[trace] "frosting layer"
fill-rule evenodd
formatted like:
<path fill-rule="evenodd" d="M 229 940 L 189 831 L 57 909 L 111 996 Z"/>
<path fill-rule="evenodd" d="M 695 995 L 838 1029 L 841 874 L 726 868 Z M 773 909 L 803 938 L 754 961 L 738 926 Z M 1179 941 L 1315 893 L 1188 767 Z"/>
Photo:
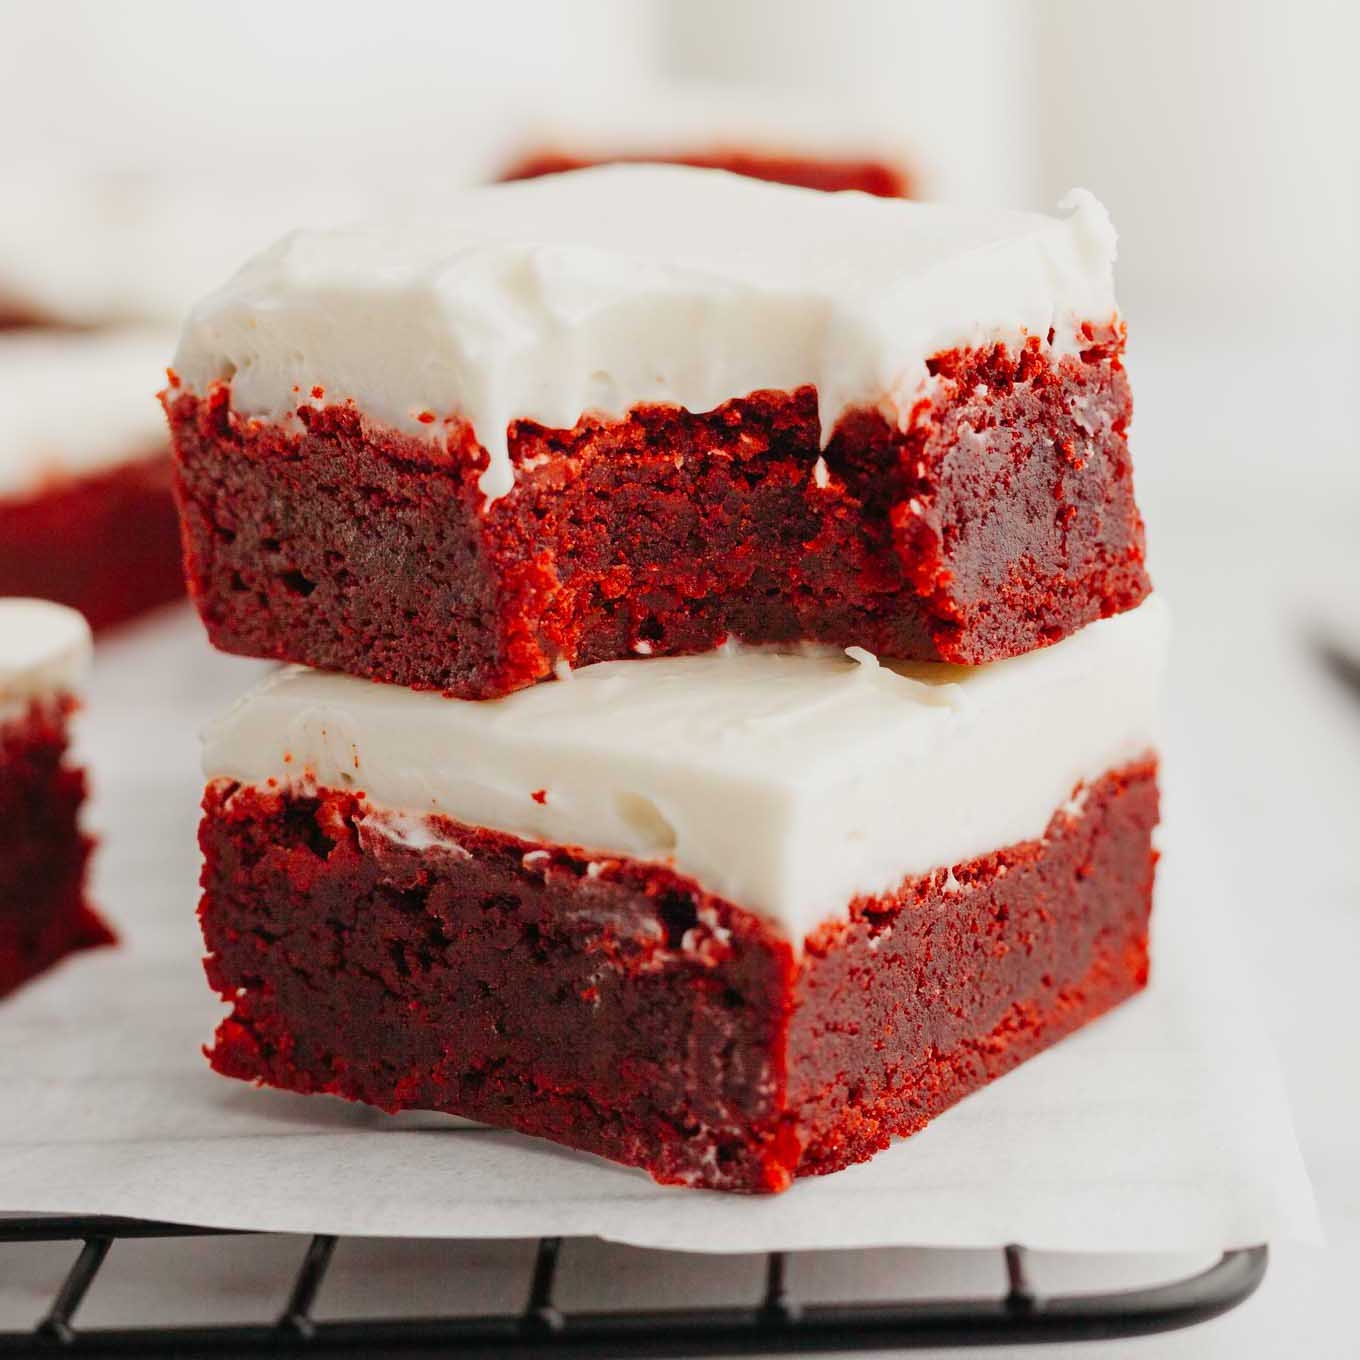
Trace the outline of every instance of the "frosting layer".
<path fill-rule="evenodd" d="M 534 839 L 671 863 L 712 891 L 772 920 L 796 941 L 856 896 L 887 891 L 903 879 L 1039 835 L 1079 785 L 1144 753 L 1155 743 L 1157 696 L 1169 626 L 1161 600 L 1153 597 L 1134 611 L 1093 624 L 1049 648 L 983 667 L 879 663 L 866 653 L 742 651 L 602 663 L 493 701 L 467 701 L 293 667 L 268 679 L 205 733 L 205 773 L 244 782 L 361 789 L 394 836 L 429 845 L 432 812 Z"/>
<path fill-rule="evenodd" d="M 167 444 L 164 416 L 153 395 L 163 379 L 171 338 L 161 330 L 129 329 L 91 333 L 17 331 L 0 336 L 0 496 L 27 494 L 51 479 L 91 472 L 126 461 L 146 457 Z"/>
<path fill-rule="evenodd" d="M 84 618 L 75 610 L 51 602 L 21 598 L 0 598 L 0 721 L 32 700 L 72 691 L 81 682 L 89 666 L 92 647 L 90 629 Z"/>
<path fill-rule="evenodd" d="M 875 404 L 904 420 L 927 380 L 926 359 L 942 350 L 1052 333 L 1058 349 L 1080 348 L 1079 323 L 1112 320 L 1115 237 L 1106 212 L 1088 192 L 1073 191 L 1058 218 L 806 191 L 683 166 L 615 166 L 472 190 L 454 199 L 440 221 L 291 235 L 257 258 L 192 312 L 174 363 L 181 380 L 198 393 L 229 379 L 237 413 L 288 421 L 302 401 L 354 401 L 374 420 L 437 440 L 459 419 L 470 423 L 490 459 L 481 486 L 493 498 L 513 485 L 506 428 L 517 419 L 570 429 L 585 412 L 619 416 L 641 402 L 669 402 L 700 412 L 754 391 L 816 385 L 825 436 L 848 407 Z"/>

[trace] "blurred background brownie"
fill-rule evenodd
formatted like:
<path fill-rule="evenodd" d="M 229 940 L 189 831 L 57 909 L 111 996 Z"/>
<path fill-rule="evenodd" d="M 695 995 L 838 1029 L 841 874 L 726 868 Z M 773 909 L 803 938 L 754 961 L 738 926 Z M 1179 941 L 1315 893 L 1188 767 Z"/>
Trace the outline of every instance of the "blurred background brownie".
<path fill-rule="evenodd" d="M 559 98 L 535 126 L 520 135 L 521 148 L 500 174 L 507 181 L 605 164 L 633 162 L 668 163 L 723 170 L 762 180 L 824 191 L 855 190 L 883 197 L 916 197 L 909 166 L 908 138 L 886 118 L 874 120 L 852 105 L 820 98 L 805 89 L 794 99 L 769 89 L 758 92 L 711 83 L 670 84 L 627 99 L 615 87 L 594 97 Z"/>
<path fill-rule="evenodd" d="M 68 727 L 89 662 L 90 632 L 76 612 L 44 601 L 0 598 L 0 997 L 73 952 L 113 942 L 113 935 L 86 902 L 86 867 L 92 843 L 79 826 L 86 790 L 84 773 L 68 759 Z"/>
<path fill-rule="evenodd" d="M 34 596 L 57 601 L 79 610 L 96 630 L 119 623 L 184 595 L 180 534 L 172 495 L 168 445 L 153 390 L 164 368 L 169 341 L 163 331 L 126 328 L 92 332 L 26 329 L 0 334 L 0 594 Z"/>

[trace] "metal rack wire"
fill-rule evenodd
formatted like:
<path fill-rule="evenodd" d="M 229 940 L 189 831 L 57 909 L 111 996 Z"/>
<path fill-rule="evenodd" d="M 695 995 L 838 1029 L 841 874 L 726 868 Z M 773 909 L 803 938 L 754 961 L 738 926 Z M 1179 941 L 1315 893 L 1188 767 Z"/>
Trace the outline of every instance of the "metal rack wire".
<path fill-rule="evenodd" d="M 45 1316 L 32 1331 L 0 1333 L 0 1355 L 174 1357 L 179 1360 L 228 1355 L 362 1357 L 372 1360 L 398 1356 L 547 1357 L 568 1354 L 608 1357 L 747 1355 L 1095 1340 L 1152 1334 L 1189 1326 L 1228 1311 L 1253 1293 L 1266 1272 L 1266 1246 L 1226 1252 L 1214 1265 L 1194 1275 L 1132 1290 L 1044 1297 L 1030 1286 L 1025 1247 L 1005 1247 L 1007 1292 L 997 1298 L 864 1303 L 801 1303 L 789 1287 L 784 1252 L 768 1254 L 763 1295 L 749 1305 L 604 1313 L 562 1311 L 554 1303 L 554 1285 L 563 1239 L 540 1239 L 520 1311 L 474 1317 L 316 1320 L 313 1309 L 339 1239 L 323 1235 L 308 1239 L 283 1312 L 273 1325 L 192 1326 L 80 1329 L 75 1315 L 114 1245 L 121 1239 L 229 1236 L 212 1230 L 115 1218 L 43 1216 L 0 1220 L 0 1243 L 81 1242 L 81 1248 Z"/>

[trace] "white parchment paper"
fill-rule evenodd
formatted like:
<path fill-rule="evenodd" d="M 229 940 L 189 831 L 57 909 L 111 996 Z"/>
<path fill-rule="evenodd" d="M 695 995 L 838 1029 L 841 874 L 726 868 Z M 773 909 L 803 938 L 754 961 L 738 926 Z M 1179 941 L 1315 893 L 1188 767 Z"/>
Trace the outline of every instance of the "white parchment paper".
<path fill-rule="evenodd" d="M 1230 905 L 1221 901 L 1213 847 L 1197 840 L 1194 795 L 1179 785 L 1174 751 L 1170 755 L 1152 986 L 1146 994 L 1011 1074 L 867 1164 L 801 1183 L 782 1196 L 752 1199 L 655 1186 L 645 1175 L 512 1134 L 418 1113 L 394 1118 L 337 1100 L 253 1089 L 212 1074 L 199 1051 L 223 1010 L 203 980 L 196 921 L 197 726 L 255 679 L 259 666 L 213 655 L 183 611 L 102 644 L 81 741 L 98 783 L 90 818 L 103 839 L 95 878 L 100 904 L 123 935 L 123 947 L 81 956 L 0 1004 L 0 1211 L 112 1213 L 232 1228 L 380 1235 L 509 1237 L 585 1233 L 640 1245 L 719 1252 L 896 1245 L 989 1246 L 1013 1240 L 1052 1250 L 1174 1251 L 1318 1237 L 1317 1216 L 1278 1076 L 1235 950 Z"/>

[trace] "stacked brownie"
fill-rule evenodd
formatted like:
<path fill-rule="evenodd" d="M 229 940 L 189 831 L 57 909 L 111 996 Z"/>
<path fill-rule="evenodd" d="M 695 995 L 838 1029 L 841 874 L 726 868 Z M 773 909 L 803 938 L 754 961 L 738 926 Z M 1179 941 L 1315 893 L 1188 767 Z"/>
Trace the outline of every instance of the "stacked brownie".
<path fill-rule="evenodd" d="M 80 829 L 79 816 L 85 793 L 84 773 L 68 761 L 68 723 L 89 660 L 90 636 L 85 620 L 72 610 L 39 600 L 0 599 L 0 997 L 72 952 L 110 942 L 114 937 L 86 903 L 85 884 L 90 842 Z"/>
<path fill-rule="evenodd" d="M 764 1191 L 863 1159 L 1144 985 L 1156 818 L 1155 705 L 1166 623 L 1146 577 L 1126 436 L 1131 407 L 1112 283 L 1113 231 L 1096 201 L 1076 193 L 1057 217 L 988 213 L 775 187 L 695 168 L 613 167 L 472 191 L 441 224 L 291 235 L 194 310 L 166 389 L 192 592 L 213 641 L 224 650 L 294 662 L 246 698 L 207 735 L 202 918 L 211 981 L 231 1007 L 209 1054 L 218 1071 L 278 1087 L 472 1116 L 645 1168 L 664 1182 Z"/>

